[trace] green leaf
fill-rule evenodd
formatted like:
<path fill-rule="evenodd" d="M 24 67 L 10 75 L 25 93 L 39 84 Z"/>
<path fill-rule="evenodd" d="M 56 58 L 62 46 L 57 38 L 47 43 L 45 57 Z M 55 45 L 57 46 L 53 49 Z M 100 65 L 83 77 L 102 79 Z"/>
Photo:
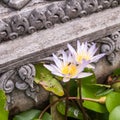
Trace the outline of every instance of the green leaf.
<path fill-rule="evenodd" d="M 83 116 L 81 112 L 78 108 L 74 106 L 69 104 L 68 109 L 67 116 L 70 117 L 75 118 L 81 120 L 83 120 Z M 59 102 L 57 105 L 57 110 L 63 115 L 65 115 L 65 110 L 66 106 L 65 101 L 61 101 L 63 102 Z"/>
<path fill-rule="evenodd" d="M 32 109 L 21 113 L 20 114 L 15 116 L 13 119 L 14 120 L 37 120 L 38 119 L 41 112 L 40 110 Z M 45 113 L 42 118 L 42 120 L 52 120 L 51 116 L 47 113 Z"/>
<path fill-rule="evenodd" d="M 93 75 L 82 79 L 82 97 L 85 98 L 99 99 L 101 97 L 97 96 L 97 92 L 101 90 L 102 88 L 103 90 L 103 86 L 98 86 L 94 85 L 96 84 L 96 78 L 94 74 Z M 101 113 L 103 113 L 107 112 L 107 110 L 105 106 L 105 105 L 95 102 L 88 101 L 84 101 L 83 106 L 88 109 Z"/>
<path fill-rule="evenodd" d="M 109 116 L 109 120 L 120 120 L 120 106 L 115 107 L 112 111 L 111 111 Z"/>
<path fill-rule="evenodd" d="M 103 88 L 102 90 L 102 88 L 98 90 L 96 94 L 96 96 L 105 96 L 115 90 L 113 89 L 105 89 Z"/>
<path fill-rule="evenodd" d="M 120 92 L 120 81 L 116 81 L 118 82 L 115 82 L 110 86 L 115 90 L 113 91 Z"/>
<path fill-rule="evenodd" d="M 119 68 L 115 70 L 114 71 L 112 75 L 119 76 L 120 74 L 120 68 Z"/>
<path fill-rule="evenodd" d="M 43 65 L 44 64 L 37 64 L 35 65 L 36 71 L 35 82 L 38 84 L 42 85 L 45 90 L 52 92 L 57 95 L 59 96 L 63 96 L 64 94 L 63 88 L 59 81 L 50 73 L 51 72 L 47 70 Z"/>
<path fill-rule="evenodd" d="M 102 114 L 89 110 L 87 110 L 87 113 L 89 117 L 90 115 L 90 120 L 108 120 L 109 116 L 109 115 L 108 111 L 107 113 L 100 113 Z"/>
<path fill-rule="evenodd" d="M 0 120 L 8 120 L 8 114 L 9 112 L 5 109 L 6 103 L 6 98 L 5 94 L 3 90 L 0 90 Z"/>
<path fill-rule="evenodd" d="M 120 93 L 115 92 L 111 92 L 111 93 L 107 95 L 106 102 L 106 106 L 108 111 L 111 112 L 116 106 L 120 105 Z"/>

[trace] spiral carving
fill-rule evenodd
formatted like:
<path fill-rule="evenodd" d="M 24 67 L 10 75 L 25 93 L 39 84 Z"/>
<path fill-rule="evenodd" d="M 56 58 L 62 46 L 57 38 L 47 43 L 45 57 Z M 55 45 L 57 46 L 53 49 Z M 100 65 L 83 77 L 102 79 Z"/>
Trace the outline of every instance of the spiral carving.
<path fill-rule="evenodd" d="M 0 20 L 0 41 L 7 40 L 8 40 L 11 32 L 11 28 L 10 28 L 9 24 L 5 23 L 4 21 Z"/>
<path fill-rule="evenodd" d="M 120 31 L 115 31 L 117 32 L 114 32 L 110 35 L 107 37 L 105 37 L 99 40 L 98 42 L 102 43 L 101 48 L 101 52 L 106 54 L 107 56 L 106 55 L 107 61 L 111 64 L 113 64 L 116 59 L 116 57 L 118 53 L 119 51 L 120 53 Z"/>
<path fill-rule="evenodd" d="M 27 19 L 26 18 L 19 15 L 20 16 L 15 16 L 11 18 L 11 24 L 12 30 L 18 34 L 19 35 L 25 34 L 27 31 L 29 27 L 29 24 Z"/>
<path fill-rule="evenodd" d="M 42 29 L 44 26 L 46 21 L 46 17 L 44 13 L 42 12 L 40 12 L 35 9 L 31 12 L 31 13 L 28 19 L 29 19 L 30 25 L 32 27 L 36 30 Z"/>
<path fill-rule="evenodd" d="M 9 81 L 4 82 L 4 87 L 3 87 L 5 92 L 7 93 L 11 93 L 12 92 L 14 88 L 14 84 L 12 80 L 7 80 Z"/>
<path fill-rule="evenodd" d="M 26 83 L 32 88 L 33 88 L 33 84 L 35 73 L 35 69 L 33 65 L 31 64 L 27 64 L 29 65 L 25 65 L 21 67 L 18 71 L 18 73 L 21 79 Z"/>
<path fill-rule="evenodd" d="M 29 97 L 35 101 L 36 102 L 38 102 L 37 95 L 38 97 L 38 92 L 40 92 L 40 90 L 39 86 L 34 83 L 34 87 L 33 84 L 33 82 L 35 74 L 35 70 L 34 65 L 30 64 L 26 64 L 28 65 L 21 66 L 21 67 L 17 69 L 17 67 L 15 70 L 11 70 L 7 72 L 2 74 L 0 77 L 0 89 L 4 90 L 7 96 L 7 103 L 10 105 L 14 104 L 14 91 L 18 90 L 24 92 L 24 94 L 28 97 Z"/>
<path fill-rule="evenodd" d="M 86 12 L 85 11 L 81 11 L 83 10 L 81 4 L 82 3 L 78 0 L 77 1 L 75 0 L 67 0 L 65 8 L 65 11 L 66 15 L 70 18 L 68 19 L 75 18 L 82 15 L 82 14 L 86 14 Z"/>
<path fill-rule="evenodd" d="M 65 13 L 62 7 L 62 5 L 59 5 L 53 4 L 47 7 L 46 15 L 49 22 L 50 20 L 53 24 L 61 21 L 62 22 L 66 22 L 67 20 L 67 16 L 65 16 Z"/>
<path fill-rule="evenodd" d="M 98 7 L 98 1 L 96 0 L 82 0 L 81 4 L 82 2 L 82 7 L 87 14 L 89 14 L 93 12 L 97 11 Z"/>
<path fill-rule="evenodd" d="M 4 90 L 6 94 L 7 93 L 11 93 L 13 90 L 15 86 L 14 87 L 14 83 L 13 80 L 10 79 L 13 74 L 15 73 L 14 70 L 10 70 L 12 71 L 9 71 L 3 74 L 0 78 L 0 89 Z"/>
<path fill-rule="evenodd" d="M 111 38 L 107 37 L 100 39 L 99 43 L 100 41 L 102 43 L 101 48 L 101 52 L 107 54 L 105 55 L 109 55 L 114 51 L 115 47 L 115 44 L 112 40 Z"/>
<path fill-rule="evenodd" d="M 78 17 L 81 17 L 94 12 L 98 12 L 99 11 L 107 8 L 119 6 L 120 2 L 119 0 L 67 0 L 65 1 L 59 2 L 55 2 L 51 1 L 52 4 L 44 6 L 43 8 L 37 8 L 33 10 L 32 10 L 28 13 L 22 13 L 18 15 L 13 15 L 13 17 L 9 18 L 10 17 L 6 18 L 6 21 L 2 20 L 0 22 L 0 42 L 17 38 L 19 36 L 25 35 L 25 34 L 29 33 L 31 34 L 37 30 L 46 29 L 44 28 L 49 28 L 55 24 L 55 23 L 66 22 L 71 19 Z M 23 6 L 31 0 L 21 0 L 21 2 L 22 6 Z M 9 3 L 13 1 L 11 0 L 2 0 L 5 2 L 8 4 Z M 14 3 L 17 4 L 17 2 Z M 20 6 L 19 7 L 20 9 Z"/>
<path fill-rule="evenodd" d="M 111 38 L 115 43 L 115 49 L 116 51 L 120 51 L 120 32 L 119 31 L 115 31 L 117 32 L 112 33 L 110 37 L 111 37 Z"/>
<path fill-rule="evenodd" d="M 17 81 L 15 85 L 17 89 L 21 90 L 25 90 L 30 86 L 28 84 L 24 82 L 18 81 L 18 83 Z"/>

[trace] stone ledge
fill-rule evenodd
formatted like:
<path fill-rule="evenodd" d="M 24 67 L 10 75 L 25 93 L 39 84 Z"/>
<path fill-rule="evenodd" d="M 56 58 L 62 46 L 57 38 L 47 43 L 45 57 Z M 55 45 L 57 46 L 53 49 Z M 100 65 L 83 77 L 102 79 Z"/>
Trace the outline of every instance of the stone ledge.
<path fill-rule="evenodd" d="M 64 23 L 68 21 L 77 17 L 82 17 L 91 14 L 95 12 L 113 7 L 115 7 L 119 5 L 119 0 L 108 1 L 102 0 L 88 1 L 80 0 L 57 0 L 53 1 L 47 0 L 49 1 L 41 0 L 34 0 L 36 1 L 30 0 L 32 1 L 28 0 L 23 1 L 23 0 L 16 2 L 11 0 L 5 4 L 11 5 L 8 3 L 15 3 L 18 7 L 19 11 L 18 11 L 8 8 L 8 12 L 6 9 L 0 7 L 0 8 L 2 11 L 0 14 L 1 18 L 0 23 L 0 42 L 11 40 L 18 38 L 19 36 L 23 36 L 31 34 L 39 30 L 50 28 L 52 26 L 57 23 Z M 22 3 L 24 5 L 27 3 L 25 2 L 30 2 L 29 4 L 24 7 L 25 8 L 20 9 Z"/>
<path fill-rule="evenodd" d="M 56 51 L 60 49 L 61 48 L 65 48 L 66 44 L 69 42 L 73 42 L 76 40 L 74 39 L 79 39 L 82 41 L 87 41 L 85 40 L 92 41 L 93 41 L 103 37 L 109 35 L 114 32 L 120 29 L 120 10 L 118 6 L 117 8 L 111 9 L 106 10 L 103 12 L 96 13 L 90 16 L 76 19 L 71 21 L 64 24 L 59 24 L 54 26 L 56 27 L 46 30 L 40 31 L 28 36 L 23 37 L 19 37 L 18 39 L 11 41 L 10 41 L 3 43 L 0 44 L 0 72 L 3 72 L 7 70 L 12 69 L 18 66 L 32 62 L 33 63 L 37 62 L 44 58 L 49 56 L 51 53 Z M 111 15 L 108 14 L 111 13 Z"/>

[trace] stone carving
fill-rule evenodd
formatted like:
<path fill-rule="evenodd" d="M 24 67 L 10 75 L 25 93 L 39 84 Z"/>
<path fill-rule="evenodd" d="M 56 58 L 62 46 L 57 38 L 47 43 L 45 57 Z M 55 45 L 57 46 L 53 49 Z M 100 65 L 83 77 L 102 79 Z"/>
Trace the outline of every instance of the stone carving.
<path fill-rule="evenodd" d="M 81 16 L 85 14 L 87 12 L 82 11 L 81 1 L 79 0 L 67 0 L 66 2 L 65 11 L 66 15 L 70 18 L 68 19 L 79 17 L 77 16 Z"/>
<path fill-rule="evenodd" d="M 13 32 L 16 32 L 16 34 L 21 35 L 25 34 L 28 30 L 29 26 L 28 20 L 26 18 L 19 15 L 17 16 L 15 16 L 11 18 L 11 20 L 10 24 Z"/>
<path fill-rule="evenodd" d="M 117 58 L 116 59 L 117 55 L 118 54 L 120 54 L 117 52 L 120 52 L 120 31 L 118 31 L 113 33 L 109 36 L 101 39 L 97 42 L 101 42 L 102 43 L 101 50 L 102 53 L 106 53 L 107 57 L 106 55 L 108 61 L 110 64 L 114 64 L 114 62 L 115 62 Z"/>
<path fill-rule="evenodd" d="M 10 32 L 11 34 L 11 29 L 9 25 L 10 24 L 8 24 L 1 20 L 0 23 L 0 41 L 7 40 L 8 40 L 9 36 Z"/>
<path fill-rule="evenodd" d="M 4 90 L 6 94 L 7 93 L 11 93 L 13 91 L 14 87 L 15 87 L 13 81 L 9 78 L 15 73 L 14 70 L 11 70 L 3 74 L 0 78 L 0 89 Z"/>
<path fill-rule="evenodd" d="M 32 9 L 31 11 L 27 12 L 21 12 L 20 14 L 14 15 L 11 17 L 9 17 L 4 20 L 0 20 L 0 42 L 17 38 L 19 36 L 21 36 L 25 34 L 30 33 L 30 34 L 36 31 L 36 30 L 40 30 L 45 28 L 49 28 L 55 24 L 55 23 L 66 22 L 70 19 L 74 19 L 73 18 L 85 16 L 86 14 L 90 14 L 94 12 L 101 11 L 99 10 L 105 9 L 110 7 L 114 7 L 120 4 L 120 1 L 118 0 L 68 0 L 64 1 L 64 0 L 62 2 L 58 0 L 58 2 L 51 1 L 51 4 L 43 7 Z M 8 3 L 13 2 L 15 1 L 15 4 L 22 3 L 20 4 L 24 5 L 31 0 L 18 0 L 19 1 L 18 3 L 16 2 L 17 0 L 4 0 L 4 2 Z"/>
<path fill-rule="evenodd" d="M 32 0 L 3 0 L 4 4 L 5 3 L 9 6 L 13 8 L 18 10 L 24 7 L 27 3 L 31 1 Z"/>
<path fill-rule="evenodd" d="M 8 98 L 8 104 L 12 104 L 13 102 L 11 96 L 12 92 L 16 89 L 24 92 L 27 96 L 31 98 L 36 102 L 37 102 L 37 97 L 36 93 L 37 95 L 36 91 L 40 92 L 39 91 L 39 87 L 37 86 L 33 83 L 35 74 L 35 69 L 33 65 L 32 64 L 29 64 L 22 66 L 16 70 L 11 70 L 7 72 L 2 74 L 0 77 L 0 89 L 4 90 Z"/>
<path fill-rule="evenodd" d="M 89 14 L 93 12 L 97 11 L 98 7 L 98 1 L 96 0 L 82 0 L 81 4 L 82 2 L 82 7 L 87 15 L 88 14 Z"/>
<path fill-rule="evenodd" d="M 111 6 L 111 7 L 115 7 L 118 6 L 119 2 L 119 0 L 98 0 L 99 8 L 99 9 L 108 8 Z"/>
<path fill-rule="evenodd" d="M 46 20 L 46 17 L 44 13 L 42 12 L 37 11 L 39 10 L 34 9 L 29 16 L 28 19 L 30 23 L 30 29 L 29 27 L 30 31 L 29 29 L 30 33 L 31 33 L 37 30 L 39 30 L 43 28 L 45 24 Z"/>
<path fill-rule="evenodd" d="M 21 80 L 25 81 L 26 84 L 32 88 L 33 88 L 33 84 L 35 73 L 35 69 L 33 65 L 31 64 L 27 64 L 29 65 L 25 65 L 21 67 L 18 71 L 19 75 L 21 79 Z"/>
<path fill-rule="evenodd" d="M 56 23 L 61 22 L 59 21 L 63 22 L 67 22 L 68 21 L 68 17 L 64 15 L 66 14 L 65 13 L 62 7 L 64 5 L 59 4 L 61 5 L 57 4 L 59 5 L 53 4 L 49 6 L 48 5 L 46 13 L 47 19 L 53 23 L 53 24 Z"/>
<path fill-rule="evenodd" d="M 28 18 L 30 25 L 29 29 L 29 33 L 33 33 L 34 31 L 39 30 L 44 28 L 48 28 L 52 26 L 52 22 L 47 20 L 45 13 L 45 11 L 41 11 L 41 10 L 34 9 L 30 14 Z"/>

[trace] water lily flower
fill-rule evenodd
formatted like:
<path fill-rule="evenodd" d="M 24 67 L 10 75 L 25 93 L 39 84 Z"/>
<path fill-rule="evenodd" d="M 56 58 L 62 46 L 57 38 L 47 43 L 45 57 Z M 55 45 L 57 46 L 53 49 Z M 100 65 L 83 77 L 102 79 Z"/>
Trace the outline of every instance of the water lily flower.
<path fill-rule="evenodd" d="M 48 64 L 50 65 L 44 64 L 44 65 L 47 69 L 51 71 L 51 73 L 58 76 L 63 77 L 63 82 L 68 82 L 70 79 L 75 78 L 81 78 L 86 77 L 92 75 L 92 73 L 83 72 L 84 68 L 89 64 L 89 61 L 83 60 L 83 62 L 82 63 L 78 65 L 71 54 L 69 52 L 68 54 L 64 51 L 63 50 L 62 55 L 61 57 L 57 57 L 54 53 L 53 56 L 53 60 L 55 64 Z"/>
<path fill-rule="evenodd" d="M 96 55 L 94 54 L 97 52 L 98 48 L 96 48 L 96 44 L 94 42 L 91 47 L 88 47 L 88 43 L 87 42 L 80 44 L 79 40 L 78 42 L 77 40 L 77 50 L 76 50 L 69 44 L 68 43 L 68 48 L 71 53 L 75 59 L 78 64 L 81 64 L 83 59 L 87 61 L 88 61 L 89 59 L 90 63 L 96 62 L 105 55 L 104 53 Z M 87 67 L 89 67 L 94 68 L 94 67 L 89 64 Z"/>

